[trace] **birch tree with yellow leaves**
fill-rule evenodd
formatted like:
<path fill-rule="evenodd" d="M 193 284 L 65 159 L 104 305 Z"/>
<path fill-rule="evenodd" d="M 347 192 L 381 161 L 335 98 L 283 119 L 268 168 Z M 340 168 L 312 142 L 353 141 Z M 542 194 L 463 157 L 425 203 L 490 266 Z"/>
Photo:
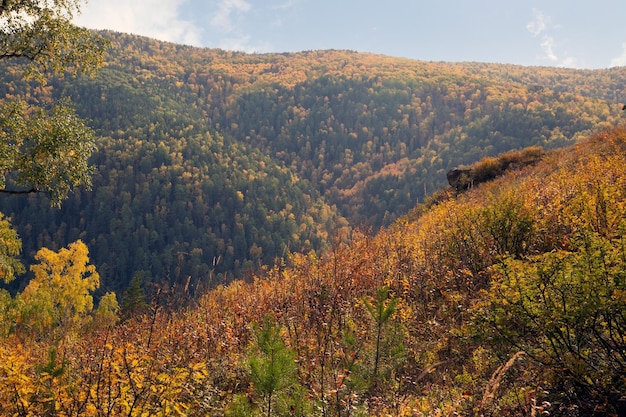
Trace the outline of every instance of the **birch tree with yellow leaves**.
<path fill-rule="evenodd" d="M 64 337 L 70 331 L 77 329 L 85 323 L 94 306 L 92 292 L 99 287 L 99 276 L 93 264 L 89 264 L 88 247 L 79 240 L 56 252 L 46 248 L 40 249 L 35 258 L 38 262 L 30 267 L 34 276 L 22 293 L 18 296 L 20 309 L 19 326 L 23 331 L 30 333 L 37 337 L 53 334 L 57 337 Z"/>

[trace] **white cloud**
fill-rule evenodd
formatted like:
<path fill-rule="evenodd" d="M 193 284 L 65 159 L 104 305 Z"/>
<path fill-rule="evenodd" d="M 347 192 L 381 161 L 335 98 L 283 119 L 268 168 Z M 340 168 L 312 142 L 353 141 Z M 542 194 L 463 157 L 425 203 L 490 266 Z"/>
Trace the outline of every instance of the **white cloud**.
<path fill-rule="evenodd" d="M 91 1 L 82 7 L 83 13 L 73 20 L 78 25 L 94 29 L 108 29 L 126 33 L 139 34 L 165 41 L 200 46 L 202 30 L 192 22 L 180 18 L 179 9 L 187 0 L 109 0 L 105 1 Z"/>
<path fill-rule="evenodd" d="M 535 36 L 540 34 L 545 31 L 550 20 L 550 18 L 545 16 L 542 11 L 534 8 L 532 9 L 533 19 L 526 25 L 526 29 Z"/>
<path fill-rule="evenodd" d="M 543 12 L 534 8 L 532 9 L 533 19 L 526 25 L 526 29 L 535 37 L 536 37 L 542 34 L 540 43 L 540 47 L 543 53 L 541 59 L 546 59 L 554 63 L 558 61 L 558 58 L 554 50 L 554 44 L 555 42 L 553 37 L 546 33 L 550 19 L 549 17 L 545 16 Z"/>
<path fill-rule="evenodd" d="M 526 25 L 526 29 L 531 33 L 533 37 L 539 37 L 539 47 L 541 50 L 541 55 L 538 57 L 539 61 L 547 61 L 552 65 L 574 68 L 580 66 L 579 60 L 576 57 L 570 56 L 562 51 L 563 44 L 563 40 L 557 41 L 554 35 L 564 29 L 562 25 L 552 23 L 551 17 L 546 15 L 540 10 L 533 8 L 532 11 L 533 19 Z"/>
<path fill-rule="evenodd" d="M 226 37 L 220 39 L 218 46 L 221 49 L 235 51 L 240 51 L 250 53 L 262 53 L 270 51 L 271 47 L 268 43 L 255 45 L 251 43 L 251 37 L 247 35 L 240 36 Z"/>
<path fill-rule="evenodd" d="M 583 68 L 584 66 L 578 58 L 572 57 L 566 57 L 562 59 L 561 59 L 557 66 L 568 68 Z"/>
<path fill-rule="evenodd" d="M 542 61 L 548 60 L 553 65 L 560 67 L 573 68 L 579 68 L 583 66 L 578 58 L 569 55 L 565 52 L 561 53 L 557 53 L 558 46 L 557 46 L 554 38 L 548 35 L 544 35 L 541 40 L 540 46 L 543 53 L 539 58 Z"/>
<path fill-rule="evenodd" d="M 248 12 L 251 8 L 251 4 L 244 0 L 221 0 L 219 4 L 216 12 L 210 20 L 210 24 L 214 29 L 226 32 L 232 32 L 235 28 L 232 19 L 233 13 L 243 13 Z"/>
<path fill-rule="evenodd" d="M 554 39 L 550 36 L 544 36 L 542 39 L 541 44 L 540 44 L 542 49 L 544 53 L 544 57 L 551 61 L 556 62 L 558 61 L 558 58 L 554 51 Z"/>
<path fill-rule="evenodd" d="M 298 5 L 301 1 L 299 0 L 286 0 L 285 2 L 277 5 L 273 6 L 273 9 L 289 9 L 294 7 Z"/>
<path fill-rule="evenodd" d="M 247 33 L 250 29 L 255 27 L 253 22 L 247 20 L 248 14 L 252 9 L 252 4 L 245 0 L 219 0 L 213 8 L 214 10 L 209 21 L 210 30 L 214 36 L 215 40 L 213 43 L 216 47 L 227 50 L 241 51 L 251 53 L 261 53 L 271 50 L 270 44 L 266 42 L 257 42 Z"/>
<path fill-rule="evenodd" d="M 625 41 L 622 45 L 622 51 L 620 55 L 612 59 L 609 66 L 611 67 L 620 66 L 626 66 L 626 43 Z"/>

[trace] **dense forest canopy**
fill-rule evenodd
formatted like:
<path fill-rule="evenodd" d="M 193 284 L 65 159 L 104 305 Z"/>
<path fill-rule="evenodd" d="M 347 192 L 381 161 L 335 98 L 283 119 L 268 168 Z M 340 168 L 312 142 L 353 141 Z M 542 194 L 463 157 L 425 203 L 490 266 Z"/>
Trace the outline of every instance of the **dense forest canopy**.
<path fill-rule="evenodd" d="M 341 417 L 372 416 L 620 416 L 626 414 L 626 252 L 626 128 L 620 127 L 598 133 L 575 146 L 546 152 L 532 164 L 507 168 L 500 177 L 462 191 L 445 187 L 407 215 L 375 233 L 353 232 L 350 242 L 336 242 L 321 253 L 291 253 L 284 264 L 262 270 L 246 281 L 240 279 L 207 291 L 190 304 L 181 306 L 180 292 L 160 292 L 147 302 L 136 275 L 122 299 L 121 310 L 110 295 L 102 297 L 96 310 L 91 303 L 98 276 L 88 259 L 86 245 L 79 241 L 57 251 L 39 250 L 31 283 L 14 298 L 0 292 L 0 413 L 4 415 L 127 416 L 157 415 L 186 416 L 304 416 Z M 537 148 L 484 159 L 467 168 L 473 175 L 536 154 Z"/>
<path fill-rule="evenodd" d="M 112 48 L 98 77 L 69 80 L 60 75 L 75 64 L 99 67 L 104 38 L 72 26 L 63 10 L 77 10 L 81 0 L 3 2 L 0 12 L 12 11 L 0 33 L 0 48 L 20 46 L 32 27 L 42 56 L 15 49 L 25 61 L 4 65 L 0 111 L 1 200 L 0 229 L 0 280 L 9 284 L 19 275 L 12 293 L 0 288 L 0 416 L 337 416 L 616 416 L 626 414 L 626 131 L 621 121 L 624 70 L 584 71 L 477 64 L 426 63 L 343 51 L 256 55 L 192 48 L 107 32 Z M 56 76 L 47 80 L 43 71 L 48 62 Z M 35 68 L 36 82 L 23 77 Z"/>
<path fill-rule="evenodd" d="M 40 247 L 60 248 L 80 238 L 89 247 L 104 288 L 122 292 L 136 273 L 148 281 L 190 284 L 190 288 L 207 287 L 284 258 L 287 253 L 321 249 L 335 236 L 345 236 L 352 226 L 379 228 L 397 219 L 446 183 L 446 171 L 503 152 L 537 145 L 547 149 L 565 146 L 620 121 L 626 76 L 625 68 L 589 71 L 474 63 L 433 63 L 336 50 L 281 54 L 250 54 L 188 47 L 120 33 L 102 32 L 112 42 L 103 67 L 95 78 L 83 77 L 69 81 L 58 77 L 31 93 L 16 67 L 4 65 L 0 94 L 40 102 L 69 96 L 97 134 L 97 148 L 91 159 L 95 169 L 92 190 L 76 190 L 58 211 L 39 194 L 25 198 L 1 198 L 0 210 L 11 218 L 22 239 L 26 264 Z"/>

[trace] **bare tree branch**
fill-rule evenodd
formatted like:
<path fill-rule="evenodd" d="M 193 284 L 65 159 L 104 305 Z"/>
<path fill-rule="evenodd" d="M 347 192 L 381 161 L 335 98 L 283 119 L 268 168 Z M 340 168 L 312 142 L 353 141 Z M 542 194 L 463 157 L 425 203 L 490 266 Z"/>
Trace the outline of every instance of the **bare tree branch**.
<path fill-rule="evenodd" d="M 25 190 L 14 190 L 0 189 L 0 193 L 9 194 L 30 194 L 32 193 L 43 192 L 43 190 L 39 190 L 38 188 L 34 187 L 33 188 Z"/>

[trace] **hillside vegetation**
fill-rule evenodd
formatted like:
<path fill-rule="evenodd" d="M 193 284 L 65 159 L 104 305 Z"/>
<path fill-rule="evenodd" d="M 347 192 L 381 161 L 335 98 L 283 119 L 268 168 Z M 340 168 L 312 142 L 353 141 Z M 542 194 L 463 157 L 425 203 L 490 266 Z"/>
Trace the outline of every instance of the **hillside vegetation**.
<path fill-rule="evenodd" d="M 39 247 L 62 248 L 80 238 L 89 247 L 104 288 L 122 292 L 135 275 L 147 282 L 186 286 L 190 291 L 210 287 L 283 259 L 290 252 L 320 251 L 336 236 L 344 236 L 354 227 L 378 229 L 405 215 L 417 203 L 446 184 L 446 173 L 452 168 L 507 151 L 535 146 L 553 150 L 620 122 L 626 72 L 623 68 L 593 71 L 469 63 L 429 63 L 347 51 L 314 51 L 290 54 L 248 54 L 187 47 L 124 34 L 104 32 L 112 42 L 105 66 L 95 78 L 53 79 L 45 86 L 28 90 L 16 67 L 2 67 L 0 93 L 44 103 L 64 95 L 71 96 L 79 115 L 88 119 L 99 137 L 93 158 L 93 191 L 78 190 L 56 211 L 42 195 L 1 199 L 0 210 L 11 218 L 23 241 L 24 262 L 29 265 Z M 23 288 L 29 276 L 15 282 Z"/>
<path fill-rule="evenodd" d="M 181 310 L 175 293 L 162 292 L 149 306 L 136 292 L 134 313 L 115 326 L 114 313 L 100 307 L 94 314 L 75 312 L 75 319 L 58 326 L 35 321 L 36 314 L 19 316 L 17 328 L 4 328 L 0 348 L 0 413 L 4 415 L 285 415 L 353 416 L 362 415 L 420 416 L 463 415 L 623 415 L 626 411 L 626 276 L 626 128 L 616 128 L 595 135 L 572 147 L 547 152 L 537 164 L 509 170 L 499 177 L 459 193 L 450 187 L 428 203 L 373 235 L 353 230 L 349 244 L 337 240 L 325 253 L 293 253 L 283 265 L 269 268 L 245 282 L 240 280 L 205 293 L 194 305 Z M 6 327 L 11 309 L 4 309 L 1 322 Z M 47 338 L 38 337 L 37 329 L 46 330 Z"/>

